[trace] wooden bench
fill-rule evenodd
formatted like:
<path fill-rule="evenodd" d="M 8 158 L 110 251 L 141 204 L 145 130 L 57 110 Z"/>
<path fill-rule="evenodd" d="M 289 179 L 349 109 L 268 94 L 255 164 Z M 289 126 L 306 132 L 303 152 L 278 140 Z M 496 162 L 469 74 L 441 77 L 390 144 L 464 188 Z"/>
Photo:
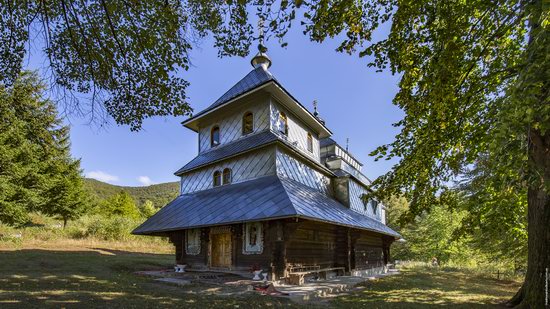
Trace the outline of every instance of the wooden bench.
<path fill-rule="evenodd" d="M 289 271 L 289 284 L 296 285 L 300 285 L 304 284 L 304 279 L 306 275 L 318 273 L 316 274 L 322 274 L 325 280 L 327 272 L 331 271 L 335 271 L 343 273 L 345 272 L 345 267 L 334 267 L 320 268 L 320 266 L 315 266 L 303 267 L 300 268 L 309 268 L 299 271 Z M 301 267 L 291 267 L 291 269 L 296 269 Z"/>

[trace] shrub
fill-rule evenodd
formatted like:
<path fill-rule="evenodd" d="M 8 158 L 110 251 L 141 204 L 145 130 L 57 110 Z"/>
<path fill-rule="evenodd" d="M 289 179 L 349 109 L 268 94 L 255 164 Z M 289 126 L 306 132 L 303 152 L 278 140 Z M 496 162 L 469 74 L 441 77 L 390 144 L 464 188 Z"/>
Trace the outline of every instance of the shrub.
<path fill-rule="evenodd" d="M 98 218 L 90 223 L 86 231 L 85 235 L 91 237 L 107 240 L 128 240 L 132 236 L 131 232 L 137 225 L 137 221 L 125 217 L 115 216 L 117 217 L 105 218 Z"/>

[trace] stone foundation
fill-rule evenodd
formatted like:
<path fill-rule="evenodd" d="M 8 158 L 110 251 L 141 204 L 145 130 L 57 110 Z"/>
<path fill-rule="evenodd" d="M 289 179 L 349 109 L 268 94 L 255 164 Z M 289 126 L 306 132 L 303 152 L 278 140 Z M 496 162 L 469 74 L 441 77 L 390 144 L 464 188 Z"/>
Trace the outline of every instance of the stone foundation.
<path fill-rule="evenodd" d="M 354 270 L 351 271 L 351 276 L 364 277 L 371 277 L 377 275 L 386 274 L 387 272 L 387 268 L 386 266 L 382 266 L 380 267 L 372 268 L 370 269 Z"/>

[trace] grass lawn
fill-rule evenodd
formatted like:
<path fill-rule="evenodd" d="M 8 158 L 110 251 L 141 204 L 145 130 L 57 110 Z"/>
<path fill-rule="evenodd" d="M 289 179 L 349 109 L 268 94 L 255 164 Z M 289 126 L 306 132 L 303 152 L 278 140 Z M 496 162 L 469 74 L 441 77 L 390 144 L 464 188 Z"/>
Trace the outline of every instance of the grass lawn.
<path fill-rule="evenodd" d="M 458 271 L 448 271 L 424 267 L 401 268 L 401 274 L 367 282 L 362 286 L 364 290 L 348 296 L 341 296 L 331 303 L 337 307 L 348 308 L 437 308 L 445 307 L 456 308 L 471 308 L 500 307 L 516 293 L 520 286 L 520 282 L 505 280 L 498 280 Z"/>
<path fill-rule="evenodd" d="M 96 248 L 74 247 L 57 251 L 50 248 L 21 248 L 17 251 L 0 247 L 0 308 L 32 308 L 36 307 L 75 308 L 147 308 L 170 307 L 232 308 L 305 307 L 285 299 L 256 295 L 249 295 L 245 297 L 217 297 L 201 295 L 187 291 L 185 287 L 176 287 L 153 282 L 150 278 L 134 275 L 133 271 L 152 269 L 165 268 L 173 264 L 173 255 L 167 254 L 139 253 Z M 364 289 L 350 295 L 342 296 L 328 303 L 317 305 L 323 308 L 329 307 L 386 308 L 440 307 L 444 305 L 467 308 L 500 303 L 511 297 L 519 286 L 518 282 L 504 281 L 471 276 L 458 272 L 448 272 L 414 268 L 404 270 L 402 275 L 389 277 L 367 283 Z"/>

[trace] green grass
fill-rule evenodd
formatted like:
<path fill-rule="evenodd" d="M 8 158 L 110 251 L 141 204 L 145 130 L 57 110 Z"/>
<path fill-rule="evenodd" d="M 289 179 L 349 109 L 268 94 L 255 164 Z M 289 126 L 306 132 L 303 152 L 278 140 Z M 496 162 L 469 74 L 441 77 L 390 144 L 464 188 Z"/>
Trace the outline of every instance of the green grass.
<path fill-rule="evenodd" d="M 401 268 L 401 274 L 380 279 L 363 284 L 363 291 L 340 297 L 332 303 L 335 307 L 350 308 L 438 308 L 442 307 L 459 308 L 484 308 L 488 306 L 499 307 L 513 296 L 520 286 L 519 282 L 486 277 L 460 271 L 446 270 L 424 267 Z"/>
<path fill-rule="evenodd" d="M 0 251 L 0 308 L 42 308 L 46 307 L 65 308 L 155 308 L 163 307 L 228 308 L 286 307 L 291 304 L 285 299 L 265 297 L 258 295 L 250 295 L 246 297 L 219 297 L 186 293 L 185 289 L 153 282 L 151 278 L 136 275 L 132 272 L 139 270 L 166 268 L 173 264 L 173 255 L 163 254 L 144 254 L 104 249 L 75 251 L 26 250 Z"/>
<path fill-rule="evenodd" d="M 226 308 L 305 307 L 305 305 L 292 303 L 286 299 L 280 298 L 248 294 L 240 296 L 215 296 L 196 293 L 205 286 L 177 287 L 154 282 L 151 278 L 135 275 L 134 271 L 169 268 L 173 263 L 173 255 L 134 252 L 106 249 L 102 247 L 91 248 L 74 246 L 69 249 L 60 250 L 31 248 L 18 250 L 8 250 L 4 245 L 4 250 L 0 249 L 0 308 L 42 308 L 46 307 L 63 308 L 153 308 L 165 307 Z M 414 267 L 404 269 L 401 275 L 393 276 L 365 283 L 362 290 L 314 306 L 345 308 L 418 308 L 443 307 L 468 308 L 499 304 L 510 298 L 519 287 L 519 283 L 514 281 L 505 281 L 482 277 L 457 271 L 446 271 L 427 268 Z M 313 307 L 312 303 L 306 307 Z"/>

